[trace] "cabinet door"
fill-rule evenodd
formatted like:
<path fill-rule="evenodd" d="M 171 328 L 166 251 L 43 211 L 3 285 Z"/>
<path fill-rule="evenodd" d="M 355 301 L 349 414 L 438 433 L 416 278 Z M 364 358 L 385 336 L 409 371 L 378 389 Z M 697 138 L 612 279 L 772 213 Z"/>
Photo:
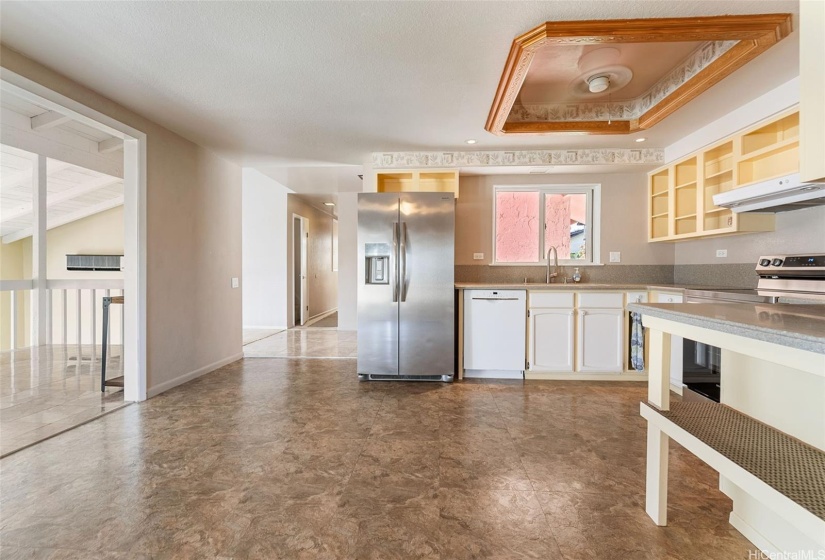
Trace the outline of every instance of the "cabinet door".
<path fill-rule="evenodd" d="M 584 372 L 623 372 L 623 324 L 624 312 L 620 309 L 579 309 L 578 328 L 577 361 L 578 366 L 577 371 Z"/>
<path fill-rule="evenodd" d="M 531 371 L 573 372 L 574 310 L 571 308 L 563 309 L 530 309 L 530 355 L 529 359 Z"/>

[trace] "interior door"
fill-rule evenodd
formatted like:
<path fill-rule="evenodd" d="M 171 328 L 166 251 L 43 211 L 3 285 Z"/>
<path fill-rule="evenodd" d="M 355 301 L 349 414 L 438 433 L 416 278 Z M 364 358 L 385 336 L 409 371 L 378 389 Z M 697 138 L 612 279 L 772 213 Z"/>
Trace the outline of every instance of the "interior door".
<path fill-rule="evenodd" d="M 401 375 L 418 376 L 453 375 L 455 370 L 454 357 L 454 261 L 455 206 L 453 193 L 401 193 L 400 198 L 399 276 L 401 285 L 399 311 L 399 366 Z"/>
<path fill-rule="evenodd" d="M 357 370 L 359 374 L 384 375 L 398 375 L 398 315 L 397 256 L 399 209 L 399 195 L 395 193 L 363 193 L 358 195 L 358 351 Z M 368 284 L 369 257 L 389 256 L 387 270 Z"/>

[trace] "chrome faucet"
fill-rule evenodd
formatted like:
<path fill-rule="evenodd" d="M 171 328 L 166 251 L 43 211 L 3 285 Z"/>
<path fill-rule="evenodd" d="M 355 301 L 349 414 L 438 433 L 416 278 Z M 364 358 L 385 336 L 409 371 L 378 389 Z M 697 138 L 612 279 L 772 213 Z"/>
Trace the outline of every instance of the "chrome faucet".
<path fill-rule="evenodd" d="M 546 283 L 551 283 L 552 279 L 558 277 L 559 273 L 559 268 L 557 250 L 556 246 L 551 246 L 547 254 L 547 270 Z M 550 256 L 552 252 L 554 259 L 554 272 L 550 273 Z"/>

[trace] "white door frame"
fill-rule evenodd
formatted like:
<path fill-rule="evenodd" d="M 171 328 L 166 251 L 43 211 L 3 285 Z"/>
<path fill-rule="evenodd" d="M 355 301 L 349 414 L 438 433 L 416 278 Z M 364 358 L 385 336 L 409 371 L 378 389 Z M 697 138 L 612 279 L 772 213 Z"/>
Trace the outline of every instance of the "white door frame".
<path fill-rule="evenodd" d="M 124 165 L 123 172 L 125 244 L 124 249 L 124 292 L 127 296 L 124 300 L 123 362 L 124 366 L 124 401 L 144 401 L 147 397 L 146 360 L 146 290 L 146 184 L 147 172 L 146 153 L 147 139 L 146 134 L 35 82 L 6 69 L 0 69 L 0 90 L 17 96 L 123 140 L 124 144 Z"/>
<path fill-rule="evenodd" d="M 301 278 L 300 286 L 295 286 L 293 281 L 293 293 L 292 302 L 294 307 L 296 290 L 300 290 L 301 302 L 300 314 L 294 318 L 293 322 L 294 326 L 301 326 L 305 324 L 309 318 L 308 303 L 308 248 L 309 220 L 303 216 L 293 213 L 292 218 L 292 230 L 294 236 L 294 230 L 295 220 L 298 220 L 300 224 L 300 269 L 299 273 Z M 295 257 L 293 254 L 293 268 L 294 269 Z M 293 252 L 295 245 L 293 238 Z M 293 269 L 293 277 L 296 274 Z"/>

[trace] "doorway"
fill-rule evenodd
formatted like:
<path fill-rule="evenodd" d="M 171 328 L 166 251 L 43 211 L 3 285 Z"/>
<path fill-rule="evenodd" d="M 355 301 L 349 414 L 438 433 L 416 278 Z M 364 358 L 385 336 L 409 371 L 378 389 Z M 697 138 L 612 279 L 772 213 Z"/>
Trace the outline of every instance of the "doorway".
<path fill-rule="evenodd" d="M 307 281 L 308 245 L 307 241 L 309 233 L 308 228 L 308 219 L 293 213 L 293 266 L 294 320 L 295 326 L 303 326 L 308 318 L 309 307 Z"/>

